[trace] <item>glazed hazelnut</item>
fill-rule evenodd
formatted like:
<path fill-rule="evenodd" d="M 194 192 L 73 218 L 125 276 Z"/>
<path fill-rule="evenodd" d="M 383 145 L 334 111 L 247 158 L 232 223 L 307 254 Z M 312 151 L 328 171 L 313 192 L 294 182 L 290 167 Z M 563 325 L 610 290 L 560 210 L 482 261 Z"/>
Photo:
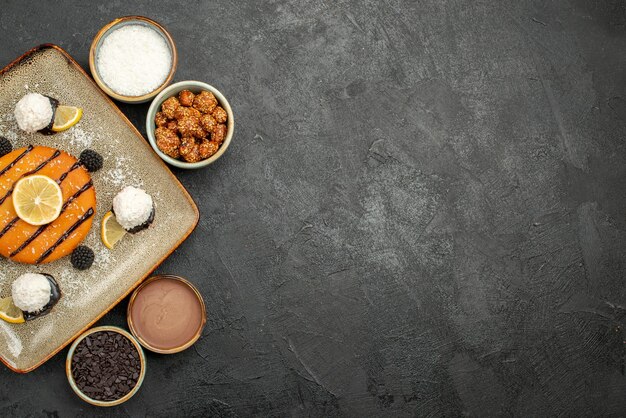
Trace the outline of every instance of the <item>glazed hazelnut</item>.
<path fill-rule="evenodd" d="M 203 113 L 211 113 L 215 108 L 218 104 L 217 100 L 212 92 L 207 91 L 203 91 L 195 96 L 193 103 L 193 107 Z"/>
<path fill-rule="evenodd" d="M 195 97 L 194 93 L 188 90 L 182 90 L 179 94 L 179 100 L 181 105 L 184 106 L 189 107 L 193 105 L 193 101 Z"/>
<path fill-rule="evenodd" d="M 176 132 L 163 127 L 160 127 L 155 130 L 155 135 L 157 147 L 164 153 L 169 156 L 173 158 L 177 158 L 180 156 L 179 149 L 181 141 Z"/>
<path fill-rule="evenodd" d="M 219 148 L 219 144 L 216 143 L 205 138 L 199 146 L 199 152 L 200 156 L 202 159 L 206 159 L 210 157 L 214 154 L 216 153 Z"/>
<path fill-rule="evenodd" d="M 163 112 L 157 112 L 155 116 L 155 125 L 158 127 L 163 127 L 167 125 L 168 121 L 168 119 Z"/>
<path fill-rule="evenodd" d="M 177 97 L 170 97 L 163 102 L 161 106 L 162 111 L 165 116 L 169 119 L 173 119 L 174 118 L 174 114 L 177 109 L 181 107 L 180 103 Z"/>
<path fill-rule="evenodd" d="M 201 125 L 206 132 L 213 132 L 214 129 L 217 124 L 217 123 L 214 117 L 210 114 L 204 114 L 200 117 L 200 121 Z"/>
<path fill-rule="evenodd" d="M 181 106 L 174 113 L 174 118 L 178 120 L 182 119 L 186 117 L 193 117 L 199 119 L 202 115 L 199 111 L 193 108 L 189 107 L 185 107 Z"/>
<path fill-rule="evenodd" d="M 212 141 L 217 143 L 221 145 L 224 140 L 226 135 L 227 129 L 226 125 L 222 124 L 217 124 L 212 133 L 212 138 L 211 136 Z"/>
<path fill-rule="evenodd" d="M 200 121 L 199 118 L 192 116 L 188 116 L 178 120 L 178 131 L 182 137 L 188 137 L 203 138 L 206 134 L 200 125 Z"/>
<path fill-rule="evenodd" d="M 213 111 L 212 114 L 215 119 L 218 123 L 225 123 L 227 119 L 227 112 L 221 106 L 217 106 Z"/>
<path fill-rule="evenodd" d="M 167 123 L 166 128 L 170 130 L 177 131 L 177 121 L 175 120 L 171 120 Z"/>
<path fill-rule="evenodd" d="M 180 156 L 186 161 L 191 163 L 200 161 L 203 159 L 200 157 L 199 146 L 196 142 L 195 138 L 191 137 L 183 137 L 179 148 Z"/>

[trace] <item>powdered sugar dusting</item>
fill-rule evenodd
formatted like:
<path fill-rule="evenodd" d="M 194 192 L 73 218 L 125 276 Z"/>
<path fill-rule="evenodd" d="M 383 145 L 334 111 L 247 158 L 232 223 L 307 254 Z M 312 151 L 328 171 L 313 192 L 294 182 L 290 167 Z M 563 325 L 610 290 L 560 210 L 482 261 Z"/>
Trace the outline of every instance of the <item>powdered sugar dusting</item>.
<path fill-rule="evenodd" d="M 75 274 L 68 269 L 64 269 L 58 275 L 57 279 L 62 289 L 63 295 L 59 302 L 59 304 L 71 307 L 73 306 L 73 302 L 78 296 L 85 288 L 84 280 L 80 276 Z"/>
<path fill-rule="evenodd" d="M 80 272 L 79 272 L 69 266 L 58 273 L 58 280 L 63 292 L 63 296 L 59 303 L 70 308 L 82 306 L 81 300 L 89 300 L 86 295 L 93 296 L 96 290 L 93 286 L 89 286 Z M 98 276 L 105 277 L 107 273 L 107 269 L 111 267 L 111 263 L 115 261 L 111 250 L 107 249 L 99 240 L 99 237 L 90 236 L 85 244 L 94 250 L 95 257 L 94 262 L 89 271 L 90 274 Z M 96 288 L 101 284 L 105 287 L 110 285 L 105 280 L 96 284 Z"/>

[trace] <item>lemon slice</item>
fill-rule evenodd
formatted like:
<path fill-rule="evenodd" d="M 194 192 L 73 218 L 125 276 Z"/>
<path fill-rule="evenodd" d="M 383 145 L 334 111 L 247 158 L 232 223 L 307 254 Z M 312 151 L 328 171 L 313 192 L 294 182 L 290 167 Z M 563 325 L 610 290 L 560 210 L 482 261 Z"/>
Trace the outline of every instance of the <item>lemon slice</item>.
<path fill-rule="evenodd" d="M 104 215 L 102 222 L 101 229 L 101 237 L 102 241 L 107 248 L 112 249 L 116 243 L 122 239 L 126 233 L 126 231 L 117 221 L 113 213 L 110 211 Z"/>
<path fill-rule="evenodd" d="M 0 319 L 1 319 L 7 322 L 17 324 L 25 322 L 22 311 L 14 305 L 13 301 L 11 297 L 0 298 Z"/>
<path fill-rule="evenodd" d="M 53 125 L 51 130 L 55 132 L 59 132 L 64 131 L 70 128 L 79 122 L 82 117 L 83 113 L 82 108 L 61 105 L 56 108 Z"/>
<path fill-rule="evenodd" d="M 16 184 L 12 195 L 14 208 L 19 218 L 32 225 L 42 225 L 47 224 L 57 219 L 61 211 L 63 203 L 63 199 L 61 190 L 58 184 L 52 178 L 42 175 L 32 175 L 20 179 Z"/>

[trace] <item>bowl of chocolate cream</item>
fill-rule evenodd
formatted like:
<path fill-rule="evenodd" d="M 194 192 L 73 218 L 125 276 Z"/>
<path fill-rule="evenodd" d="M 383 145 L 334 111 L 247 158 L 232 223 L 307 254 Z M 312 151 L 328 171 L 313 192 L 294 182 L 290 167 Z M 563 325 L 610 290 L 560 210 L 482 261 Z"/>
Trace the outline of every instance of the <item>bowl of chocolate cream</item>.
<path fill-rule="evenodd" d="M 154 352 L 165 354 L 177 353 L 186 349 L 195 343 L 201 335 L 206 322 L 206 314 L 204 301 L 198 290 L 188 281 L 180 277 L 171 275 L 158 275 L 150 278 L 137 288 L 131 297 L 128 307 L 127 316 L 128 324 L 131 332 L 143 347 Z"/>

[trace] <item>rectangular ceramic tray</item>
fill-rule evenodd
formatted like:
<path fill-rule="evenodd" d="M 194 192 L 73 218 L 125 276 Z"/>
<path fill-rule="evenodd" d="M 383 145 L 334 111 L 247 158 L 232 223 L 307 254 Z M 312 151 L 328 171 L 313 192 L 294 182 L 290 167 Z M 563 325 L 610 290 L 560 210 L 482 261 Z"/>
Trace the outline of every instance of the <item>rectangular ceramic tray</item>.
<path fill-rule="evenodd" d="M 198 210 L 191 197 L 132 124 L 71 57 L 56 45 L 42 45 L 31 50 L 0 71 L 0 135 L 9 138 L 15 148 L 30 144 L 56 147 L 77 156 L 86 148 L 94 149 L 104 157 L 104 168 L 92 175 L 97 195 L 97 207 L 93 225 L 84 243 L 96 252 L 95 264 L 87 272 L 73 269 L 68 257 L 40 266 L 21 265 L 5 259 L 0 259 L 0 296 L 10 296 L 10 285 L 15 278 L 26 272 L 44 272 L 53 275 L 59 283 L 63 296 L 49 315 L 21 324 L 10 324 L 0 320 L 0 360 L 13 371 L 24 373 L 34 370 L 72 341 L 125 297 L 165 259 L 192 232 L 198 221 Z M 141 187 L 153 196 L 156 209 L 155 220 L 150 228 L 134 235 L 127 234 L 112 250 L 105 248 L 100 239 L 100 225 L 103 215 L 111 209 L 113 196 L 126 185 Z M 26 134 L 18 128 L 13 116 L 14 104 L 27 92 L 36 92 L 58 99 L 61 103 L 81 107 L 84 111 L 81 121 L 68 131 L 50 136 L 39 134 Z"/>

